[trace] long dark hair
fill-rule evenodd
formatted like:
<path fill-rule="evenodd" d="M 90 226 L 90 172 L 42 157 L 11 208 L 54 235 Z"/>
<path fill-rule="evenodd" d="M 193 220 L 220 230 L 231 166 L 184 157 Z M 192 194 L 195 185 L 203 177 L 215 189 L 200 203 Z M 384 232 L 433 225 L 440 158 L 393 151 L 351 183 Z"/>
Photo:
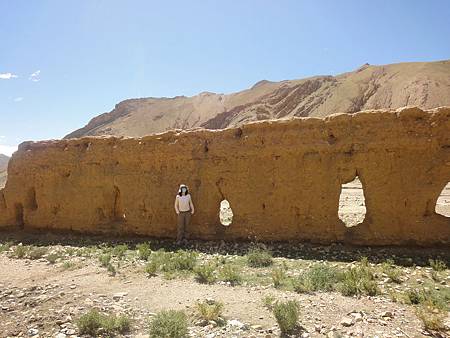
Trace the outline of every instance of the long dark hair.
<path fill-rule="evenodd" d="M 189 190 L 188 190 L 187 186 L 182 187 L 185 188 L 186 188 L 186 192 L 185 195 L 188 195 L 189 194 Z M 178 195 L 181 196 L 183 196 L 182 191 L 182 190 L 180 187 Z"/>

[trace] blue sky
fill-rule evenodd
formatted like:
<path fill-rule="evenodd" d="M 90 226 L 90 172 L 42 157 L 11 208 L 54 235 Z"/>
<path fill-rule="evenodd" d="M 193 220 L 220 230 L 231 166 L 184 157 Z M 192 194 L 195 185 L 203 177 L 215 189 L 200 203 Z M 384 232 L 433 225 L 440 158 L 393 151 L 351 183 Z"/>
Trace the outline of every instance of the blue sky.
<path fill-rule="evenodd" d="M 102 1 L 98 0 L 54 1 L 0 0 L 0 153 L 10 153 L 21 141 L 58 138 L 86 124 L 92 117 L 112 109 L 117 102 L 129 98 L 185 95 L 190 96 L 203 91 L 226 93 L 242 90 L 263 79 L 274 80 L 292 79 L 321 74 L 336 74 L 352 70 L 367 62 L 371 64 L 383 64 L 408 61 L 432 61 L 450 58 L 450 0 L 387 0 L 369 1 L 353 0 L 303 1 L 299 0 L 285 1 L 245 0 L 237 1 Z"/>

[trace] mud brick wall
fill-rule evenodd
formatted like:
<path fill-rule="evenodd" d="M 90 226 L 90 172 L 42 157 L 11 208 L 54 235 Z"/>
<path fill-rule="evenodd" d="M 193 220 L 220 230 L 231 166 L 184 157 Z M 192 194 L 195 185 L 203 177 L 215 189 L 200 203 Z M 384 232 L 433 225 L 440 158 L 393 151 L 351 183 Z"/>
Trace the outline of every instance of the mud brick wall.
<path fill-rule="evenodd" d="M 436 201 L 441 191 L 450 180 L 450 107 L 427 111 L 412 108 L 333 115 L 324 119 L 306 118 L 251 123 L 238 128 L 219 130 L 174 131 L 138 138 L 95 137 L 22 143 L 9 164 L 7 185 L 0 192 L 0 226 L 24 229 L 63 229 L 89 233 L 138 234 L 169 238 L 176 236 L 176 216 L 173 205 L 179 183 L 187 183 L 197 210 L 188 231 L 191 238 L 208 239 L 241 239 L 309 241 L 323 243 L 342 242 L 367 245 L 450 245 L 450 219 L 434 212 Z M 363 187 L 367 212 L 364 223 L 348 229 L 338 217 L 339 196 L 342 184 L 353 180 L 358 175 Z M 219 205 L 222 199 L 228 199 L 234 213 L 233 222 L 228 228 L 219 223 Z"/>

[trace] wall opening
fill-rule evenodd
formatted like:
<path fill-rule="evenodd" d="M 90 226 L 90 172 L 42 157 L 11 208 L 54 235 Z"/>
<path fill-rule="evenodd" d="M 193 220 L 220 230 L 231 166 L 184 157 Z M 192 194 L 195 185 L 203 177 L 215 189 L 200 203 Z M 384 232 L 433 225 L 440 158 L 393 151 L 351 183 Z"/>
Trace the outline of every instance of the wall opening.
<path fill-rule="evenodd" d="M 366 214 L 365 198 L 364 197 L 363 188 L 358 176 L 354 180 L 346 184 L 342 184 L 340 197 L 339 200 L 339 207 L 338 214 L 339 218 L 344 222 L 347 227 L 351 227 L 356 226 L 363 222 Z"/>
<path fill-rule="evenodd" d="M 229 202 L 226 200 L 222 200 L 220 204 L 219 216 L 220 222 L 222 225 L 227 226 L 231 225 L 233 217 L 233 213 Z"/>
<path fill-rule="evenodd" d="M 435 212 L 446 217 L 450 217 L 450 182 L 448 182 L 441 192 L 440 196 L 438 197 L 437 202 L 435 208 Z"/>

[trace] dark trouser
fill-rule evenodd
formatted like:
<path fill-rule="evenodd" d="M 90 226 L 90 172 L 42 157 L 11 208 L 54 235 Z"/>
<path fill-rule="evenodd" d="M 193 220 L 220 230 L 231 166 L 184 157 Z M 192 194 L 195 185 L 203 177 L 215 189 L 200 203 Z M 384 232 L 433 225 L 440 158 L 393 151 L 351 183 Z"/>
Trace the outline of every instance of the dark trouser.
<path fill-rule="evenodd" d="M 180 211 L 178 215 L 177 226 L 178 224 L 177 233 L 177 241 L 180 241 L 185 238 L 185 235 L 186 229 L 189 224 L 191 216 L 191 211 Z"/>

